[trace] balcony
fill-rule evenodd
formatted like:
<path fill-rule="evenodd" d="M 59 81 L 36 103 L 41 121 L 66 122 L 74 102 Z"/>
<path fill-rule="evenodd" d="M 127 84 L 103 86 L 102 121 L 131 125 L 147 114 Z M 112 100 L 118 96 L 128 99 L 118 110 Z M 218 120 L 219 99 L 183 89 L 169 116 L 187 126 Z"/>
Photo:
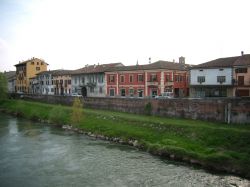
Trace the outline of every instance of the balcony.
<path fill-rule="evenodd" d="M 96 86 L 96 82 L 90 82 L 86 84 L 88 87 L 95 87 Z"/>
<path fill-rule="evenodd" d="M 150 86 L 158 86 L 160 84 L 156 81 L 153 81 L 149 80 L 148 82 L 147 80 L 147 85 Z"/>
<path fill-rule="evenodd" d="M 167 83 L 166 81 L 164 85 L 167 86 L 173 86 L 174 84 L 174 82 L 172 81 L 168 81 Z"/>

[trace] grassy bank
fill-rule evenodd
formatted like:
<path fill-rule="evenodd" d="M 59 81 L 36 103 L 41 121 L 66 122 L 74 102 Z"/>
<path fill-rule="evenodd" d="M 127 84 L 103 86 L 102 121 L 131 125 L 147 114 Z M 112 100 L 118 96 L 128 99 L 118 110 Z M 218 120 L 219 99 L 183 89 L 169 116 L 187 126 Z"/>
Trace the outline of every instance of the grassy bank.
<path fill-rule="evenodd" d="M 137 140 L 137 146 L 152 153 L 168 157 L 175 159 L 198 164 L 206 168 L 234 173 L 245 177 L 250 178 L 250 125 L 230 125 L 218 123 L 214 123 L 195 120 L 177 119 L 138 115 L 108 111 L 84 109 L 81 121 L 76 127 L 95 134 L 100 134 L 109 137 L 117 137 L 125 142 L 132 140 Z M 48 120 L 52 123 L 61 124 L 70 124 L 72 111 L 72 107 L 45 104 L 20 100 L 8 100 L 0 103 L 0 107 L 6 111 L 17 114 L 29 119 L 35 119 Z"/>

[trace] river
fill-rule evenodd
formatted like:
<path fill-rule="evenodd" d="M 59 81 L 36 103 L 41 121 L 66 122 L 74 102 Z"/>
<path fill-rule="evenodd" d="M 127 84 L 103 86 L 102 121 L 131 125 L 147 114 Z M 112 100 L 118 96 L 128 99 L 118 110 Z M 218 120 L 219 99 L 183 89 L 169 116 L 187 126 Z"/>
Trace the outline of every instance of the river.
<path fill-rule="evenodd" d="M 64 130 L 44 124 L 13 117 L 0 113 L 0 186 L 7 187 L 12 186 L 19 187 L 26 187 L 63 186 L 67 187 L 72 186 L 81 186 L 85 187 L 100 186 L 108 187 L 117 186 L 157 186 L 161 187 L 168 186 L 176 186 L 180 187 L 185 186 L 250 186 L 250 181 L 235 176 L 214 174 L 208 173 L 201 169 L 183 165 L 176 162 L 161 159 L 131 147 L 111 143 L 107 141 L 97 140 L 84 135 L 77 134 L 73 132 Z"/>

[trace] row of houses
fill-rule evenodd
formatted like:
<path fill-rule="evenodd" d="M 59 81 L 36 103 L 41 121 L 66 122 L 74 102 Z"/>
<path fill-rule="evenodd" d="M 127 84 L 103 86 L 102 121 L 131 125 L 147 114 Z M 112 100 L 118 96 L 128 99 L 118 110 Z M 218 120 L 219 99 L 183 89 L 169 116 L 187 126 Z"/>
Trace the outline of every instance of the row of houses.
<path fill-rule="evenodd" d="M 215 59 L 211 61 L 197 65 L 190 65 L 185 63 L 185 57 L 179 57 L 179 62 L 159 61 L 142 65 L 137 64 L 132 66 L 125 66 L 121 63 L 117 63 L 90 65 L 84 67 L 76 70 L 47 70 L 48 65 L 43 59 L 33 58 L 16 64 L 16 71 L 14 75 L 8 77 L 8 81 L 9 92 L 20 92 L 32 94 L 65 95 L 71 95 L 75 93 L 80 94 L 86 97 L 153 97 L 161 94 L 165 92 L 172 92 L 175 97 L 221 97 L 244 96 L 250 96 L 250 55 L 245 55 L 243 53 L 239 56 Z"/>

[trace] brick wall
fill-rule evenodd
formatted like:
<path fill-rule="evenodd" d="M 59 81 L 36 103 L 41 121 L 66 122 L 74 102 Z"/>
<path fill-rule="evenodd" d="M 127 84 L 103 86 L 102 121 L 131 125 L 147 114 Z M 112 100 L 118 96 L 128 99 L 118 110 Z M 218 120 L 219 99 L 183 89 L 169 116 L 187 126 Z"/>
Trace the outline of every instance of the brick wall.
<path fill-rule="evenodd" d="M 221 98 L 213 99 L 215 98 L 199 99 L 190 99 L 186 98 L 180 99 L 145 99 L 123 98 L 83 98 L 84 107 L 98 109 L 102 109 L 109 110 L 126 112 L 138 114 L 145 114 L 145 107 L 149 102 L 152 108 L 151 113 L 153 115 L 171 117 L 176 117 L 192 119 L 198 119 L 202 120 L 222 122 L 233 123 L 250 123 L 250 98 Z M 25 99 L 32 100 L 54 104 L 72 105 L 73 101 L 73 97 L 60 96 L 38 95 L 34 95 L 30 96 L 25 96 Z"/>

